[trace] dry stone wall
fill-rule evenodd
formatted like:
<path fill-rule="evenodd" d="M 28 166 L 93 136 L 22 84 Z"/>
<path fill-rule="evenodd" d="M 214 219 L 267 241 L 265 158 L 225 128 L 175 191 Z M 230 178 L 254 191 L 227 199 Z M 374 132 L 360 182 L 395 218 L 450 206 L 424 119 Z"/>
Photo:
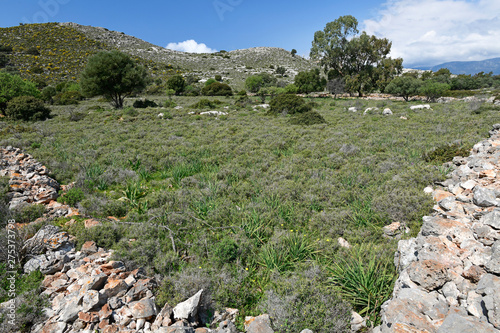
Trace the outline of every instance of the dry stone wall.
<path fill-rule="evenodd" d="M 374 332 L 430 332 L 445 333 L 500 332 L 500 152 L 500 124 L 496 124 L 490 134 L 490 138 L 475 145 L 469 157 L 465 158 L 458 157 L 453 160 L 455 169 L 449 178 L 431 192 L 436 202 L 433 215 L 424 217 L 421 230 L 417 237 L 399 242 L 395 259 L 400 275 L 396 282 L 392 298 L 382 306 L 382 325 L 376 328 Z"/>

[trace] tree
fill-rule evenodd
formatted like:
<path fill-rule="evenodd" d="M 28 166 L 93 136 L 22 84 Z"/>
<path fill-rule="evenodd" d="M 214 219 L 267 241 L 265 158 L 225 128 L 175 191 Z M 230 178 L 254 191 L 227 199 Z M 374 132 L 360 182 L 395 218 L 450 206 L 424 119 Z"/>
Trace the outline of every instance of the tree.
<path fill-rule="evenodd" d="M 175 95 L 179 95 L 180 94 L 184 91 L 186 86 L 186 82 L 182 75 L 174 75 L 168 79 L 166 84 L 168 89 L 172 89 L 175 91 Z"/>
<path fill-rule="evenodd" d="M 276 68 L 276 74 L 283 76 L 286 72 L 286 68 L 281 66 L 280 66 Z"/>
<path fill-rule="evenodd" d="M 256 93 L 262 88 L 268 87 L 275 86 L 277 82 L 277 79 L 271 75 L 267 73 L 260 73 L 262 74 L 253 75 L 248 77 L 245 82 L 245 86 L 247 90 L 253 93 Z"/>
<path fill-rule="evenodd" d="M 410 96 L 417 96 L 423 83 L 420 79 L 408 76 L 401 76 L 397 77 L 389 83 L 385 89 L 386 93 L 395 95 L 403 97 L 404 101 L 408 101 Z"/>
<path fill-rule="evenodd" d="M 426 96 L 428 102 L 435 102 L 435 100 L 443 95 L 445 91 L 449 90 L 450 89 L 450 85 L 446 83 L 436 82 L 432 80 L 426 80 L 420 89 L 420 93 Z"/>
<path fill-rule="evenodd" d="M 299 93 L 308 93 L 316 91 L 322 91 L 326 85 L 326 79 L 320 77 L 320 70 L 316 68 L 309 71 L 301 72 L 298 73 L 295 78 L 295 84 L 298 88 Z"/>
<path fill-rule="evenodd" d="M 23 96 L 27 96 L 40 97 L 40 92 L 37 88 L 35 84 L 29 81 L 25 81 L 20 77 L 16 75 L 12 75 L 4 71 L 0 71 L 0 112 L 1 110 L 3 115 L 9 101 L 16 97 Z"/>
<path fill-rule="evenodd" d="M 90 97 L 102 95 L 111 100 L 115 108 L 122 108 L 125 97 L 133 93 L 142 91 L 146 86 L 148 82 L 148 75 L 145 68 L 136 63 L 127 55 L 118 51 L 103 51 L 90 58 L 80 78 L 80 82 L 82 93 Z"/>
<path fill-rule="evenodd" d="M 291 52 L 292 57 L 295 57 L 296 53 L 297 55 L 297 50 L 296 49 L 292 49 Z"/>
<path fill-rule="evenodd" d="M 402 59 L 392 59 L 388 57 L 392 44 L 389 40 L 368 35 L 363 31 L 359 36 L 357 27 L 358 21 L 352 16 L 340 16 L 337 20 L 328 23 L 323 31 L 319 31 L 315 33 L 310 54 L 312 59 L 319 60 L 330 80 L 334 78 L 343 78 L 349 92 L 358 92 L 360 96 L 366 91 L 371 91 L 376 88 L 383 88 L 383 83 L 387 84 L 394 76 L 402 71 Z"/>
<path fill-rule="evenodd" d="M 335 78 L 333 79 L 328 81 L 326 87 L 328 91 L 332 94 L 334 94 L 334 98 L 336 98 L 337 94 L 340 94 L 345 92 L 345 84 L 343 79 L 341 78 Z"/>

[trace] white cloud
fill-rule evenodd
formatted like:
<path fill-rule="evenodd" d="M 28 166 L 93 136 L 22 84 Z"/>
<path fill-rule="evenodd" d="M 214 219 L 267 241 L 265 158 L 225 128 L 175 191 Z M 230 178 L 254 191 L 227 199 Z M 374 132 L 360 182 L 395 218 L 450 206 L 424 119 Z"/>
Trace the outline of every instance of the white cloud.
<path fill-rule="evenodd" d="M 364 30 L 369 34 L 387 38 L 392 42 L 391 57 L 403 57 L 406 66 L 411 65 L 433 65 L 450 61 L 462 61 L 481 60 L 500 56 L 500 0 L 419 0 L 386 0 L 377 18 L 364 21 Z"/>
<path fill-rule="evenodd" d="M 194 40 L 186 40 L 186 41 L 178 43 L 170 43 L 165 47 L 168 49 L 185 52 L 194 53 L 210 53 L 217 52 L 217 50 L 209 48 L 206 44 L 202 43 L 198 43 Z"/>

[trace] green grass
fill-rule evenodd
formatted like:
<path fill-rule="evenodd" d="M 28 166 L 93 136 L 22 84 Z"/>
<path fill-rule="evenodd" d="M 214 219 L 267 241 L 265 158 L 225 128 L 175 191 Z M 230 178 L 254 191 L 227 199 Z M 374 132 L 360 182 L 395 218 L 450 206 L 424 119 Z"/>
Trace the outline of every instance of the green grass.
<path fill-rule="evenodd" d="M 212 267 L 221 267 L 232 284 L 210 282 L 214 295 L 232 295 L 231 304 L 241 307 L 241 315 L 258 314 L 257 308 L 270 286 L 269 281 L 279 272 L 277 279 L 285 279 L 288 274 L 306 274 L 303 266 L 318 265 L 335 269 L 340 252 L 335 240 L 341 236 L 355 246 L 370 243 L 392 254 L 397 246 L 382 237 L 381 227 L 395 221 L 407 223 L 414 235 L 420 228 L 422 216 L 432 211 L 433 200 L 422 189 L 443 178 L 448 171 L 437 164 L 438 157 L 426 161 L 429 152 L 440 152 L 439 148 L 457 145 L 466 151 L 487 136 L 492 124 L 500 122 L 499 110 L 491 105 L 483 106 L 481 114 L 471 112 L 467 103 L 433 104 L 431 111 L 411 112 L 407 103 L 392 101 L 384 102 L 394 111 L 394 116 L 366 115 L 345 111 L 355 100 L 318 99 L 316 110 L 328 123 L 308 126 L 290 125 L 288 117 L 266 115 L 265 110 L 259 111 L 234 106 L 237 97 L 220 98 L 229 115 L 223 119 L 188 114 L 201 97 L 175 97 L 175 102 L 184 109 L 167 109 L 172 119 L 158 119 L 159 109 L 149 108 L 138 110 L 134 116 L 126 116 L 96 99 L 82 102 L 78 107 L 88 115 L 76 123 L 68 119 L 68 107 L 53 106 L 54 118 L 43 122 L 23 123 L 0 121 L 0 145 L 23 148 L 51 170 L 53 176 L 63 184 L 76 181 L 85 192 L 85 197 L 78 205 L 82 213 L 101 218 L 114 215 L 134 224 L 119 224 L 100 227 L 91 233 L 83 231 L 77 233 L 81 240 L 95 238 L 103 245 L 116 248 L 119 258 L 146 266 L 149 272 L 163 275 L 175 280 L 185 278 L 186 271 L 213 276 Z M 227 255 L 231 262 L 221 262 L 217 245 L 225 239 L 232 239 L 239 247 Z M 365 255 L 355 262 L 358 267 L 380 268 L 378 259 Z M 381 303 L 377 297 L 365 311 L 377 322 L 375 310 Z M 381 105 L 380 101 L 362 100 L 365 107 Z M 363 310 L 356 300 L 344 293 L 344 299 Z M 158 103 L 168 98 L 142 96 Z M 394 277 L 394 271 L 387 271 L 387 279 Z M 449 150 L 445 150 L 446 158 L 453 158 Z M 127 240 L 138 239 L 131 245 Z"/>

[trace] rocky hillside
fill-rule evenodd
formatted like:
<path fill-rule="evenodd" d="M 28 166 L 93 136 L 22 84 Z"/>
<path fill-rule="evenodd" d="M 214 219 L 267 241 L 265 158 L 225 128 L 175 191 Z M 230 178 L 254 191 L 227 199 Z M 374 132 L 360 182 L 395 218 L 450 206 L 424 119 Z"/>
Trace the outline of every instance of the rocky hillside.
<path fill-rule="evenodd" d="M 202 79 L 210 78 L 217 74 L 222 75 L 226 81 L 235 87 L 241 87 L 245 78 L 251 74 L 263 72 L 275 73 L 275 67 L 281 66 L 285 67 L 287 71 L 283 80 L 290 83 L 299 71 L 307 70 L 315 67 L 314 63 L 298 56 L 292 56 L 290 52 L 279 48 L 263 47 L 208 54 L 193 54 L 169 50 L 123 33 L 109 30 L 105 28 L 79 25 L 75 23 L 48 23 L 46 24 L 34 24 L 5 28 L 0 28 L 0 45 L 12 47 L 12 51 L 8 55 L 10 65 L 18 69 L 22 76 L 31 79 L 44 80 L 48 82 L 54 82 L 77 79 L 80 72 L 85 66 L 87 58 L 100 50 L 107 50 L 116 49 L 132 55 L 137 60 L 147 66 L 154 77 L 164 77 L 179 72 L 196 74 Z"/>

